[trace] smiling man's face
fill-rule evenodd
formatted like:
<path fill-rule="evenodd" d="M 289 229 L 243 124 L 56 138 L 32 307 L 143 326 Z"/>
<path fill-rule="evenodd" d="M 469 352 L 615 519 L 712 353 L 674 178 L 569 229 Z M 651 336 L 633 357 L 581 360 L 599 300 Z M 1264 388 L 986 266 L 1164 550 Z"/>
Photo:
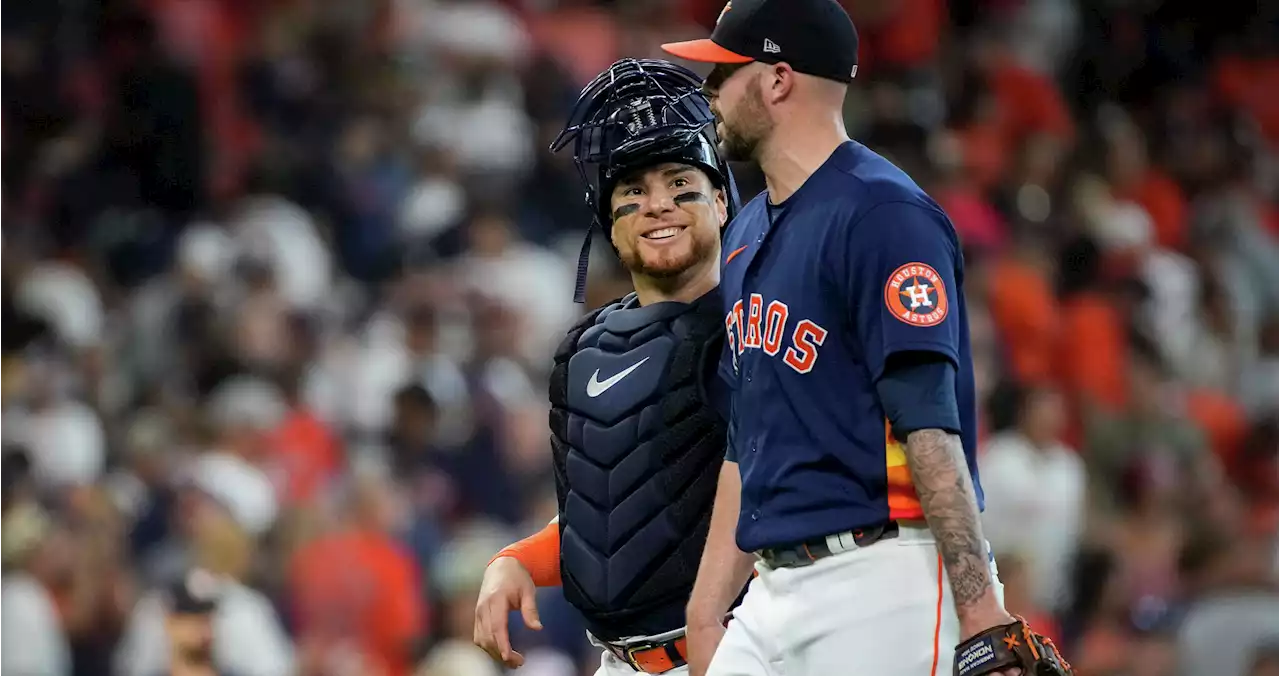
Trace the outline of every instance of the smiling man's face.
<path fill-rule="evenodd" d="M 611 234 L 612 241 L 622 261 L 630 272 L 660 279 L 675 277 L 718 254 L 719 231 L 728 217 L 724 193 L 715 187 L 705 172 L 695 166 L 678 163 L 664 163 L 625 175 L 613 188 L 610 205 L 613 222 Z"/>

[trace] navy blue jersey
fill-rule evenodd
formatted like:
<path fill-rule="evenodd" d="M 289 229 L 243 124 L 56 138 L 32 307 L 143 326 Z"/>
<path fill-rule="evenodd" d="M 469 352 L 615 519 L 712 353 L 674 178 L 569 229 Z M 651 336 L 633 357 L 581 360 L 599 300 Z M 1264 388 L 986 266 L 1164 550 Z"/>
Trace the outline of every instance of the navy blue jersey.
<path fill-rule="evenodd" d="M 753 551 L 900 519 L 923 519 L 901 444 L 891 434 L 875 386 L 889 356 L 897 352 L 924 351 L 940 354 L 954 363 L 962 442 L 981 508 L 982 500 L 975 455 L 976 405 L 963 284 L 963 262 L 956 233 L 947 216 L 905 173 L 860 143 L 846 142 L 782 205 L 769 205 L 764 192 L 743 208 L 726 233 L 721 287 L 726 307 L 727 347 L 719 370 L 731 386 L 733 411 L 728 457 L 739 462 L 743 486 L 737 540 L 742 551 Z"/>

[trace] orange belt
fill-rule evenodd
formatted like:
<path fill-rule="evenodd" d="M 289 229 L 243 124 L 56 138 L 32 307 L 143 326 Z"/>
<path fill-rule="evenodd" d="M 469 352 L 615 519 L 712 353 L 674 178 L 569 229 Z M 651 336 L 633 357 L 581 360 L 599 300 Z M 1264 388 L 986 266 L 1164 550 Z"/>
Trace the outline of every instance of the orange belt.
<path fill-rule="evenodd" d="M 610 650 L 621 660 L 625 662 L 638 672 L 650 674 L 661 674 L 685 665 L 687 660 L 686 637 L 682 635 L 677 638 L 655 643 L 642 643 L 626 646 L 609 645 Z"/>

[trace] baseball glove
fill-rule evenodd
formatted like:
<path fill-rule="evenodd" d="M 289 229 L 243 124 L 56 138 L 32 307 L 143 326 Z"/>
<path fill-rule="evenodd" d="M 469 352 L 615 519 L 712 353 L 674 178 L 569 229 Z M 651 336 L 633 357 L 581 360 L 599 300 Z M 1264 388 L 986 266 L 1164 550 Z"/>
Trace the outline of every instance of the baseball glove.
<path fill-rule="evenodd" d="M 1072 669 L 1051 640 L 1032 631 L 1028 624 L 1020 617 L 1015 616 L 1016 622 L 991 628 L 960 643 L 955 650 L 954 676 L 978 676 L 1012 668 L 1019 668 L 1024 676 L 1072 676 Z"/>

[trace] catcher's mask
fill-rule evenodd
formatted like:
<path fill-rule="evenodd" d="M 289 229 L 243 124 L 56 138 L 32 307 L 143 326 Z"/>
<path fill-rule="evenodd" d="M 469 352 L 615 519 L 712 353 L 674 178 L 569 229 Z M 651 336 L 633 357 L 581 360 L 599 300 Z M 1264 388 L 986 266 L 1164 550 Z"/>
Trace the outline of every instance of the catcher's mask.
<path fill-rule="evenodd" d="M 585 200 L 594 217 L 580 254 L 574 302 L 583 303 L 592 235 L 597 226 L 607 235 L 611 229 L 610 196 L 617 181 L 629 172 L 667 162 L 677 162 L 700 167 L 717 188 L 725 191 L 729 220 L 738 212 L 739 200 L 731 169 L 718 153 L 713 114 L 701 89 L 701 79 L 690 70 L 664 60 L 627 58 L 615 62 L 583 89 L 565 127 L 549 147 L 552 152 L 558 152 L 573 142 L 573 161 L 586 187 Z"/>

